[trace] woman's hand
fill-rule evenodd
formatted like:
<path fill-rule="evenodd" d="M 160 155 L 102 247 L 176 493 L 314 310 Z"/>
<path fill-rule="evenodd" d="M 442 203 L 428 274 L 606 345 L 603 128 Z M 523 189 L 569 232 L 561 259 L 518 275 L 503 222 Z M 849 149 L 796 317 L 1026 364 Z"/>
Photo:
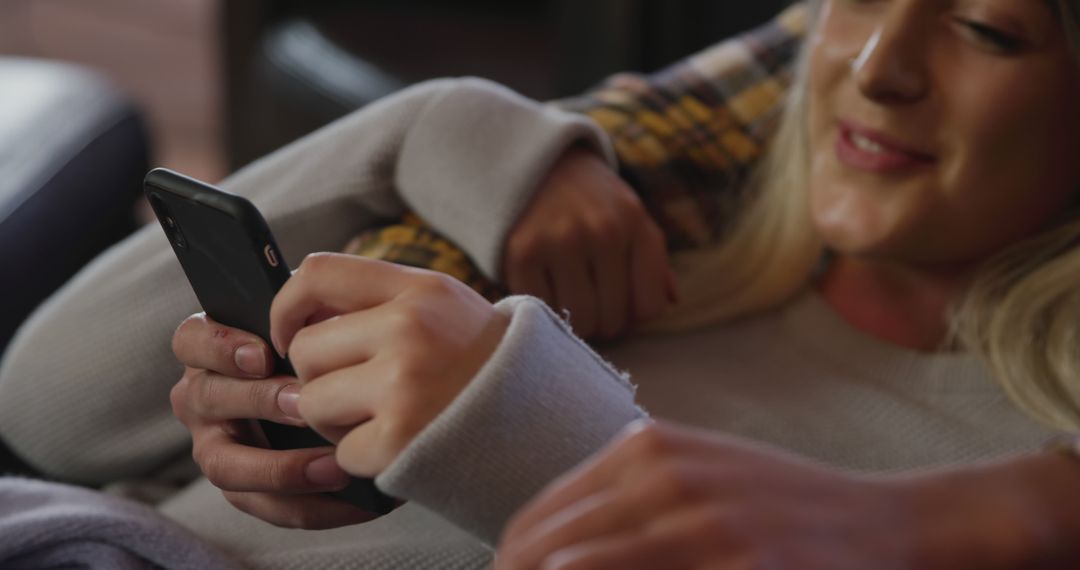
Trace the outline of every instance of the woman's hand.
<path fill-rule="evenodd" d="M 575 331 L 582 337 L 614 338 L 622 334 L 633 324 L 659 316 L 676 297 L 673 274 L 669 264 L 664 236 L 635 194 L 601 158 L 587 149 L 576 147 L 566 153 L 551 170 L 531 203 L 508 236 L 502 260 L 504 282 L 512 292 L 533 295 L 544 300 L 554 308 L 569 310 Z"/>
<path fill-rule="evenodd" d="M 510 320 L 464 284 L 448 276 L 359 257 L 337 254 L 310 255 L 277 295 L 271 309 L 272 338 L 280 353 L 287 353 L 303 386 L 299 402 L 300 414 L 312 428 L 337 445 L 336 459 L 344 470 L 356 476 L 374 477 L 384 470 L 427 424 L 446 408 L 476 374 L 498 346 Z"/>
<path fill-rule="evenodd" d="M 505 533 L 495 561 L 499 570 L 683 569 L 768 568 L 827 569 L 993 567 L 1012 558 L 1001 554 L 1004 546 L 1014 545 L 1025 536 L 1015 518 L 990 516 L 987 508 L 972 510 L 970 504 L 990 505 L 984 490 L 971 502 L 970 479 L 874 478 L 841 473 L 777 451 L 713 433 L 656 423 L 637 423 L 604 452 L 550 486 L 515 516 Z M 974 535 L 986 537 L 974 559 L 939 556 L 944 547 L 960 546 Z M 994 534 L 975 530 L 988 522 L 998 526 Z M 947 512 L 968 515 L 967 521 Z"/>
<path fill-rule="evenodd" d="M 276 525 L 293 528 L 324 529 L 359 523 L 371 519 L 374 515 L 321 493 L 342 489 L 347 484 L 348 476 L 337 464 L 331 447 L 280 451 L 255 447 L 249 424 L 250 419 L 261 419 L 292 426 L 306 426 L 296 409 L 300 388 L 297 379 L 289 377 L 268 377 L 272 364 L 269 347 L 256 335 L 224 326 L 199 313 L 185 320 L 176 331 L 173 340 L 173 352 L 186 367 L 184 375 L 170 393 L 174 413 L 193 435 L 193 457 L 207 478 L 224 492 L 226 499 L 240 510 Z"/>

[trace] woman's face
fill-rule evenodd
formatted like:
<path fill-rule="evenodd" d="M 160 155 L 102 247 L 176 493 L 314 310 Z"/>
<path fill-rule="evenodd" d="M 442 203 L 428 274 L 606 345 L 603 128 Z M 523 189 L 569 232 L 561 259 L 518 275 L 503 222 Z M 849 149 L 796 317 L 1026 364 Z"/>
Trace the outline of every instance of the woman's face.
<path fill-rule="evenodd" d="M 892 260 L 920 266 L 951 267 L 979 262 L 996 251 L 1053 223 L 1080 191 L 1080 74 L 1054 10 L 1044 0 L 826 0 L 812 45 L 809 82 L 810 189 L 813 219 L 826 244 L 840 253 Z"/>

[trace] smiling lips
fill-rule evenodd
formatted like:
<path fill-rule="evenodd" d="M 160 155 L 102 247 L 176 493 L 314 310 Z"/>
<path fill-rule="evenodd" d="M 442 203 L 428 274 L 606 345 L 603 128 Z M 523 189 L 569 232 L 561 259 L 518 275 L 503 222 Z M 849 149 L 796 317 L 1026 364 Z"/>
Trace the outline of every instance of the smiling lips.
<path fill-rule="evenodd" d="M 884 134 L 861 127 L 849 122 L 841 121 L 839 125 L 840 130 L 836 145 L 836 152 L 839 159 L 845 165 L 857 170 L 879 173 L 891 173 L 935 163 L 936 159 L 931 155 L 914 150 Z"/>

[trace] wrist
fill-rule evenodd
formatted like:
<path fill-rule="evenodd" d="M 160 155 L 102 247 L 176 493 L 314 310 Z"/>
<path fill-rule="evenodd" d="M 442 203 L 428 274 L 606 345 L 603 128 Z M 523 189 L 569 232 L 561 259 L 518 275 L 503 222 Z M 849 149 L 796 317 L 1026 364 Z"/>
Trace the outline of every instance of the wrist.
<path fill-rule="evenodd" d="M 1066 567 L 1080 555 L 1080 517 L 1072 491 L 1080 482 L 1080 461 L 1058 453 L 1044 453 L 997 462 L 916 476 L 903 481 L 910 516 L 912 568 L 1053 568 Z"/>
<path fill-rule="evenodd" d="M 1067 445 L 1060 441 L 1042 454 L 1031 456 L 1019 462 L 1019 468 L 1008 474 L 1019 485 L 1024 486 L 1033 497 L 1032 502 L 1038 506 L 1039 516 L 1047 526 L 1048 540 L 1030 567 L 1049 568 L 1077 568 L 1080 564 L 1080 498 L 1075 491 L 1080 485 L 1080 452 L 1076 449 L 1078 441 L 1074 440 Z"/>

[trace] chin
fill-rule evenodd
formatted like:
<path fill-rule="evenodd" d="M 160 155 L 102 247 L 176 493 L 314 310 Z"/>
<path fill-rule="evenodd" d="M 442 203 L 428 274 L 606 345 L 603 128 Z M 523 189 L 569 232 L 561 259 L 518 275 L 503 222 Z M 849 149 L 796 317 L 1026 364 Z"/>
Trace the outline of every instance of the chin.
<path fill-rule="evenodd" d="M 841 253 L 857 254 L 876 250 L 888 245 L 891 233 L 880 213 L 869 210 L 857 200 L 831 201 L 827 204 L 814 204 L 812 218 L 818 234 L 826 245 L 832 250 Z"/>
<path fill-rule="evenodd" d="M 835 253 L 865 258 L 907 260 L 924 262 L 935 256 L 935 240 L 925 239 L 925 229 L 911 213 L 918 209 L 911 204 L 912 193 L 908 193 L 906 199 L 895 192 L 884 195 L 879 189 L 868 188 L 845 181 L 837 181 L 825 186 L 828 190 L 815 194 L 812 203 L 812 218 L 817 232 L 826 246 Z"/>
<path fill-rule="evenodd" d="M 903 239 L 904 236 L 880 227 L 872 227 L 849 224 L 836 226 L 819 225 L 818 232 L 828 250 L 836 254 L 867 260 L 915 265 L 937 264 L 942 261 L 935 250 L 917 239 Z"/>

